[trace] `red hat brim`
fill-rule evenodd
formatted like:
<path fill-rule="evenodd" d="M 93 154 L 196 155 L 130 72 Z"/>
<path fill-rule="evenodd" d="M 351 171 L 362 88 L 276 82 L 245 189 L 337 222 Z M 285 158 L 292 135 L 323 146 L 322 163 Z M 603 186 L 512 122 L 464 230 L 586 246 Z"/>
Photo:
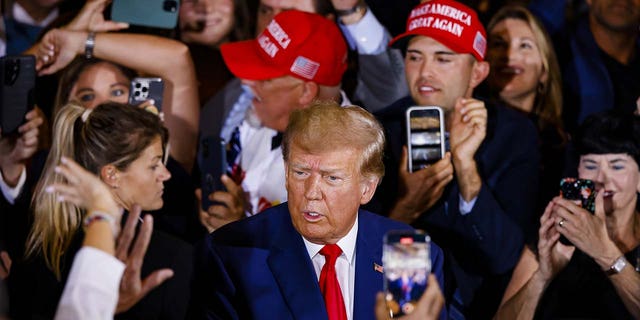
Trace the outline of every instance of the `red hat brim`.
<path fill-rule="evenodd" d="M 237 78 L 251 80 L 265 80 L 279 77 L 289 74 L 281 69 L 274 66 L 272 61 L 267 62 L 262 56 L 261 49 L 258 45 L 256 40 L 248 40 L 231 43 L 223 44 L 220 49 L 224 60 L 228 68 Z"/>

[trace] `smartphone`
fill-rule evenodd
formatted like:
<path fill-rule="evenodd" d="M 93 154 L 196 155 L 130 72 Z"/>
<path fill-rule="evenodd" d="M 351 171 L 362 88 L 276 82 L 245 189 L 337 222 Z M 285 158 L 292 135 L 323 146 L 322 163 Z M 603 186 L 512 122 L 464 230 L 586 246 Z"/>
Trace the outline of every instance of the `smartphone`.
<path fill-rule="evenodd" d="M 563 198 L 570 200 L 575 200 L 580 201 L 581 207 L 593 214 L 595 213 L 595 185 L 593 180 L 572 178 L 563 178 L 560 183 L 560 193 Z"/>
<path fill-rule="evenodd" d="M 422 231 L 394 230 L 385 234 L 383 242 L 383 258 L 384 288 L 387 306 L 394 317 L 411 313 L 428 285 L 427 281 L 428 276 L 431 271 L 430 248 L 430 237 Z"/>
<path fill-rule="evenodd" d="M 136 77 L 130 82 L 129 100 L 129 104 L 138 105 L 148 100 L 153 99 L 156 113 L 157 114 L 162 111 L 164 84 L 163 79 L 155 77 Z"/>
<path fill-rule="evenodd" d="M 35 61 L 35 57 L 30 55 L 21 55 L 19 56 L 4 56 L 0 58 L 0 74 L 2 77 L 2 85 L 0 88 L 0 126 L 3 136 L 13 135 L 17 134 L 17 130 L 25 121 L 25 115 L 35 107 L 35 84 L 36 78 Z"/>
<path fill-rule="evenodd" d="M 407 142 L 409 159 L 408 164 L 408 168 L 409 172 L 414 172 L 431 165 L 444 157 L 445 147 L 444 114 L 442 108 L 435 106 L 412 106 L 406 112 L 406 122 Z"/>
<path fill-rule="evenodd" d="M 580 202 L 581 207 L 593 214 L 595 213 L 595 197 L 596 195 L 594 182 L 592 180 L 567 177 L 560 180 L 560 194 L 563 198 Z M 559 241 L 566 245 L 573 245 L 565 236 L 561 236 Z"/>
<path fill-rule="evenodd" d="M 180 0 L 113 0 L 111 10 L 111 20 L 119 22 L 125 22 L 134 25 L 157 28 L 168 29 L 174 29 L 176 26 L 179 12 Z"/>
<path fill-rule="evenodd" d="M 212 192 L 220 190 L 226 190 L 220 178 L 225 173 L 227 168 L 226 151 L 226 141 L 218 136 L 211 135 L 201 139 L 200 144 L 201 152 L 198 153 L 201 175 L 201 180 L 202 196 L 201 203 L 202 209 L 206 211 L 214 202 L 208 199 L 208 197 Z"/>

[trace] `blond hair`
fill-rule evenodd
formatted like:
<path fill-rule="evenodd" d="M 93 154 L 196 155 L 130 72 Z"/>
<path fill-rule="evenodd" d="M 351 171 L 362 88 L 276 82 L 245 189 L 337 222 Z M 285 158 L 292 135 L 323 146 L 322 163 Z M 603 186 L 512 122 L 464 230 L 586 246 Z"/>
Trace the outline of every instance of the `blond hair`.
<path fill-rule="evenodd" d="M 531 29 L 540 52 L 543 68 L 547 73 L 547 80 L 544 82 L 540 82 L 536 95 L 533 108 L 532 113 L 538 117 L 538 128 L 543 129 L 549 125 L 556 129 L 561 136 L 564 137 L 562 118 L 562 81 L 559 69 L 559 64 L 552 43 L 548 34 L 541 23 L 529 10 L 522 6 L 516 5 L 502 7 L 492 18 L 487 26 L 488 34 L 500 22 L 507 19 L 515 19 L 525 22 Z"/>
<path fill-rule="evenodd" d="M 53 129 L 53 144 L 46 161 L 42 176 L 36 187 L 32 203 L 34 222 L 27 240 L 26 256 L 42 255 L 47 266 L 60 279 L 60 265 L 62 256 L 67 250 L 80 226 L 85 214 L 83 210 L 73 204 L 57 201 L 55 194 L 46 192 L 45 188 L 50 185 L 64 182 L 64 178 L 54 171 L 62 156 L 74 159 L 89 171 L 98 175 L 103 166 L 110 164 L 121 170 L 125 170 L 159 136 L 165 146 L 168 139 L 168 133 L 157 116 L 134 106 L 109 102 L 100 105 L 93 110 L 88 110 L 81 106 L 72 103 L 62 107 L 55 119 Z"/>
<path fill-rule="evenodd" d="M 334 101 L 318 101 L 313 102 L 308 108 L 294 111 L 291 115 L 283 139 L 283 156 L 286 163 L 288 159 L 291 147 L 294 144 L 306 152 L 315 153 L 320 153 L 343 148 L 355 148 L 361 155 L 359 161 L 360 174 L 366 178 L 376 178 L 379 182 L 384 174 L 383 156 L 385 140 L 384 132 L 380 124 L 371 113 L 358 106 L 348 106 L 342 107 Z"/>

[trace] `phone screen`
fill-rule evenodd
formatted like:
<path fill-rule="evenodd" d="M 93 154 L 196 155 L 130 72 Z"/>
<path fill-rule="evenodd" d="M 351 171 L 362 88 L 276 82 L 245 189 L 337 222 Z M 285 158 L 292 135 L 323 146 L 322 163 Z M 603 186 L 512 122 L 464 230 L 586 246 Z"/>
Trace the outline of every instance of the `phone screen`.
<path fill-rule="evenodd" d="M 430 237 L 423 232 L 419 231 L 390 231 L 384 236 L 383 253 L 384 287 L 387 305 L 394 316 L 398 316 L 411 313 L 428 285 L 427 281 L 428 276 L 431 271 L 430 248 Z"/>
<path fill-rule="evenodd" d="M 416 106 L 409 108 L 406 112 L 407 136 L 408 155 L 409 153 L 408 171 L 413 172 L 425 168 L 441 159 L 444 155 L 445 149 L 445 139 L 443 113 L 441 107 L 431 106 Z"/>

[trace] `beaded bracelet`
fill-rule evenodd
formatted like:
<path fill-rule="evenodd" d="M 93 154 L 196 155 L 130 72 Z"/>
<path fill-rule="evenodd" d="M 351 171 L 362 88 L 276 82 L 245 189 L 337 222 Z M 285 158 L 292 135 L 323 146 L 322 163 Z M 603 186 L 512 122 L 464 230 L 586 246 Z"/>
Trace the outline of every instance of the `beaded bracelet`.
<path fill-rule="evenodd" d="M 111 214 L 105 212 L 99 211 L 91 211 L 85 218 L 83 222 L 84 228 L 86 232 L 87 227 L 88 228 L 90 224 L 96 221 L 104 221 L 108 222 L 112 230 L 114 238 L 118 235 L 119 231 L 119 227 L 118 227 L 114 218 Z"/>

